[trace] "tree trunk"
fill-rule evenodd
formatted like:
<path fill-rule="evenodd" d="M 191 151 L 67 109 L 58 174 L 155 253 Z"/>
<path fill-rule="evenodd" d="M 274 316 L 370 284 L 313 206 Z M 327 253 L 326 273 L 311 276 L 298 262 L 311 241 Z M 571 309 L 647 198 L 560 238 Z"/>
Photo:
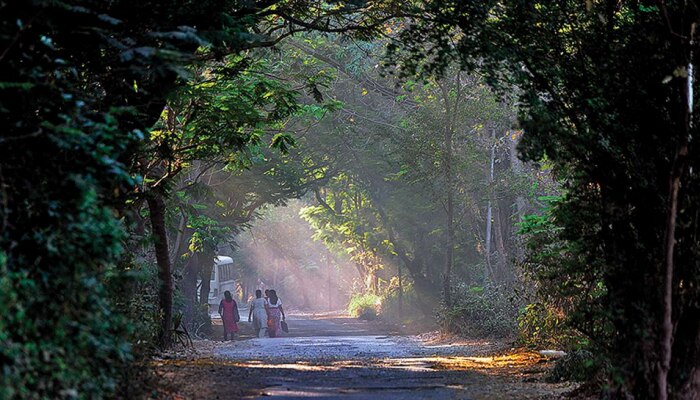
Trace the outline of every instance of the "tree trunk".
<path fill-rule="evenodd" d="M 403 312 L 403 282 L 401 262 L 399 262 L 398 265 L 398 318 L 400 322 L 402 320 Z"/>
<path fill-rule="evenodd" d="M 150 218 L 153 236 L 160 283 L 159 290 L 159 304 L 161 315 L 161 320 L 159 336 L 159 345 L 164 348 L 169 346 L 171 342 L 171 337 L 173 314 L 173 283 L 165 220 L 166 207 L 162 194 L 156 191 L 152 191 L 147 198 L 147 202 L 149 206 Z"/>
<path fill-rule="evenodd" d="M 178 258 L 182 256 L 187 248 L 183 243 L 189 242 L 189 238 L 185 238 L 185 231 L 189 229 L 186 227 L 188 219 L 184 212 L 181 211 L 180 220 L 178 225 L 178 229 L 176 237 L 174 243 L 172 243 L 172 247 L 170 255 L 171 263 L 175 267 L 177 264 Z"/>
<path fill-rule="evenodd" d="M 492 185 L 494 181 L 495 153 L 495 129 L 492 129 L 490 160 L 490 165 L 488 179 L 489 200 L 487 205 L 486 226 L 485 246 L 486 258 L 486 263 L 484 271 L 484 284 L 488 283 L 489 280 L 493 278 L 493 270 L 491 258 L 492 218 L 493 220 L 492 200 L 492 192 L 493 190 Z"/>
<path fill-rule="evenodd" d="M 195 311 L 195 307 L 198 303 L 197 298 L 197 277 L 198 279 L 200 265 L 199 264 L 197 255 L 195 254 L 187 258 L 184 268 L 181 284 L 182 293 L 185 301 L 184 308 L 185 308 L 183 317 L 183 321 L 188 325 L 194 321 Z"/>
<path fill-rule="evenodd" d="M 331 311 L 332 309 L 332 284 L 331 275 L 332 267 L 330 263 L 331 262 L 327 262 L 327 267 L 328 271 L 327 276 L 327 280 L 328 300 L 328 310 Z"/>
<path fill-rule="evenodd" d="M 454 255 L 454 238 L 455 234 L 454 227 L 454 204 L 453 161 L 453 127 L 449 124 L 445 131 L 445 178 L 447 195 L 446 204 L 446 232 L 447 236 L 446 243 L 445 263 L 444 274 L 444 299 L 447 306 L 451 306 L 451 279 Z"/>
<path fill-rule="evenodd" d="M 494 221 L 496 222 L 495 229 L 495 240 L 499 255 L 498 262 L 498 279 L 501 283 L 509 280 L 511 275 L 508 270 L 508 254 L 505 242 L 506 229 L 507 225 L 504 223 L 500 205 L 501 204 L 497 204 L 494 215 Z"/>
<path fill-rule="evenodd" d="M 213 263 L 209 262 L 210 263 L 201 263 L 200 268 L 201 284 L 200 289 L 199 300 L 200 304 L 208 304 L 209 293 L 211 289 L 211 283 L 210 278 L 212 271 L 214 267 Z"/>
<path fill-rule="evenodd" d="M 676 220 L 677 214 L 678 194 L 680 187 L 680 171 L 674 166 L 672 175 L 669 182 L 669 200 L 666 225 L 665 256 L 663 279 L 663 313 L 662 328 L 660 344 L 660 359 L 657 377 L 657 399 L 664 400 L 668 398 L 667 380 L 671 362 L 672 353 L 673 333 L 672 310 L 674 257 Z M 683 147 L 679 147 L 677 157 L 681 154 Z M 687 143 L 684 150 L 687 155 Z"/>
<path fill-rule="evenodd" d="M 689 148 L 692 101 L 690 94 L 692 87 L 692 74 L 689 74 L 687 82 L 683 82 L 682 87 L 685 124 L 685 131 L 681 136 L 674 159 L 669 180 L 669 191 L 666 221 L 664 255 L 662 314 L 660 346 L 660 358 L 657 373 L 657 399 L 664 400 L 668 399 L 668 376 L 671 364 L 673 340 L 673 306 L 674 254 L 676 241 L 675 237 L 676 223 L 678 208 L 678 200 L 682 177 L 686 166 Z"/>

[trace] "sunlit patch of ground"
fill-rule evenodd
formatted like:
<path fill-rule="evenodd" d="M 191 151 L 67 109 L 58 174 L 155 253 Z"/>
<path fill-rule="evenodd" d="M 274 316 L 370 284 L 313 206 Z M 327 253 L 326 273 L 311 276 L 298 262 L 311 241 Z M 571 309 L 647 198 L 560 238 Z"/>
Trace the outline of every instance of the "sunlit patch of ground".
<path fill-rule="evenodd" d="M 435 368 L 455 370 L 475 370 L 488 371 L 519 370 L 532 371 L 542 369 L 550 360 L 536 353 L 522 350 L 506 354 L 481 357 L 436 357 L 429 360 L 434 364 Z"/>
<path fill-rule="evenodd" d="M 177 359 L 157 361 L 152 362 L 151 366 L 155 368 L 169 369 L 178 368 L 208 368 L 212 367 L 217 368 L 243 368 L 266 369 L 282 369 L 298 371 L 336 371 L 346 366 L 341 364 L 335 365 L 316 365 L 304 362 L 288 363 L 268 363 L 258 360 L 254 360 L 246 362 L 237 362 L 227 361 L 215 358 L 203 358 L 201 359 Z"/>

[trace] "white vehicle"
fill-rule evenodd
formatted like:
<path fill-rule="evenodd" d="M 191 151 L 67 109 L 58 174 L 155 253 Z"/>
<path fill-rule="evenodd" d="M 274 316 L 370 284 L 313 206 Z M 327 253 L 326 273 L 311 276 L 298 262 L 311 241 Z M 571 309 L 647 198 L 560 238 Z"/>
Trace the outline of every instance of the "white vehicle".
<path fill-rule="evenodd" d="M 214 258 L 214 266 L 212 270 L 210 281 L 210 289 L 208 297 L 208 303 L 210 307 L 210 312 L 215 313 L 217 312 L 220 301 L 224 298 L 224 292 L 229 290 L 235 298 L 236 288 L 236 284 L 234 266 L 232 258 L 225 256 L 218 256 Z"/>

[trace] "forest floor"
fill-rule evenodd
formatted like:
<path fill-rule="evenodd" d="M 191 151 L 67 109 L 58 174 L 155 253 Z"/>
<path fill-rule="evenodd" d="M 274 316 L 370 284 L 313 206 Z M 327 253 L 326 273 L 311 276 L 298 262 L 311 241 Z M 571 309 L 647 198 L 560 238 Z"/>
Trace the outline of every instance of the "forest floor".
<path fill-rule="evenodd" d="M 253 338 L 251 324 L 239 323 L 241 334 L 233 341 L 195 341 L 193 349 L 165 354 L 151 362 L 159 384 L 152 397 L 160 399 L 254 399 L 258 398 L 297 399 L 334 399 L 340 397 L 356 399 L 559 399 L 578 387 L 573 383 L 544 383 L 544 377 L 554 362 L 535 353 L 511 348 L 506 344 L 496 341 L 471 341 L 440 338 L 436 334 L 406 335 L 394 326 L 377 321 L 362 321 L 338 314 L 319 315 L 291 315 L 287 320 L 291 331 L 282 338 Z"/>

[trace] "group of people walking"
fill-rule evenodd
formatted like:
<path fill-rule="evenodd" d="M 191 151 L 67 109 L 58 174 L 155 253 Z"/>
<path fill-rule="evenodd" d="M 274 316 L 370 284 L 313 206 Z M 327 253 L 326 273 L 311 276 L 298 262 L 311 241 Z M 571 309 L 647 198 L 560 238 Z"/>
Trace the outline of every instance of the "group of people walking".
<path fill-rule="evenodd" d="M 282 303 L 274 289 L 265 290 L 265 297 L 263 298 L 261 289 L 255 291 L 256 298 L 251 301 L 249 310 L 248 322 L 252 322 L 253 326 L 258 337 L 262 337 L 266 334 L 272 338 L 279 336 L 286 318 L 283 310 Z M 238 332 L 237 322 L 241 321 L 236 301 L 232 297 L 230 291 L 224 291 L 224 299 L 220 302 L 218 311 L 222 319 L 224 327 L 224 340 L 233 339 L 234 334 Z"/>

